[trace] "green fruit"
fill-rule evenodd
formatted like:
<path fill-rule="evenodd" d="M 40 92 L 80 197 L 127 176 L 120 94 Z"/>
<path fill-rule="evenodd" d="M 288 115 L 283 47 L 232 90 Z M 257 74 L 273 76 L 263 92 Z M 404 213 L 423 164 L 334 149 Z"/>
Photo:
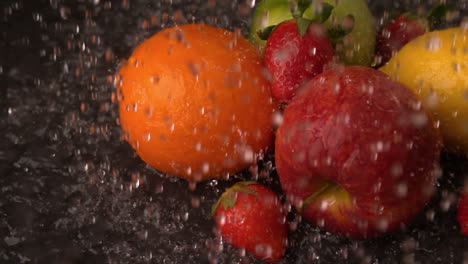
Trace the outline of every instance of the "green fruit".
<path fill-rule="evenodd" d="M 293 18 L 289 5 L 289 0 L 264 0 L 256 5 L 253 15 L 250 30 L 250 39 L 253 43 L 262 47 L 266 45 L 266 40 L 261 40 L 258 36 L 256 31 L 261 30 L 269 26 L 276 25 L 282 22 Z"/>
<path fill-rule="evenodd" d="M 365 1 L 366 0 L 324 0 L 322 1 L 334 6 L 334 8 L 330 17 L 325 23 L 328 28 L 333 27 L 340 24 L 346 16 L 351 15 L 354 17 L 354 26 L 351 32 L 345 36 L 342 45 L 337 45 L 336 52 L 347 65 L 355 65 L 370 66 L 373 60 L 375 47 L 376 32 L 373 22 L 373 17 Z M 314 12 L 313 8 L 316 4 L 317 0 L 313 0 L 311 6 L 305 11 L 304 16 L 305 18 L 309 18 L 313 17 Z"/>

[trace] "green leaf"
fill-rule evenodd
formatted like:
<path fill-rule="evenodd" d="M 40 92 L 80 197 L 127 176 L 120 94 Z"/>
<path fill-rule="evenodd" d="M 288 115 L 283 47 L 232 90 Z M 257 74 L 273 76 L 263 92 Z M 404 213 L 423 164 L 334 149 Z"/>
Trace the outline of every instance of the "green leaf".
<path fill-rule="evenodd" d="M 299 0 L 297 3 L 297 8 L 299 16 L 296 17 L 298 18 L 302 17 L 306 9 L 312 4 L 312 0 Z M 293 15 L 294 17 L 294 12 Z"/>
<path fill-rule="evenodd" d="M 405 13 L 400 16 L 405 16 L 408 21 L 413 21 L 421 19 L 420 17 L 414 14 L 410 13 Z"/>
<path fill-rule="evenodd" d="M 267 40 L 273 31 L 277 26 L 278 25 L 273 25 L 262 29 L 258 31 L 257 32 L 258 37 L 262 40 Z"/>
<path fill-rule="evenodd" d="M 355 20 L 353 15 L 349 14 L 344 18 L 342 22 L 346 19 L 348 19 L 352 20 L 352 24 L 351 26 L 347 26 L 343 25 L 343 23 L 339 25 L 332 26 L 327 29 L 327 33 L 330 40 L 334 46 L 338 43 L 348 34 L 353 31 L 354 25 L 354 20 Z"/>
<path fill-rule="evenodd" d="M 244 181 L 236 183 L 236 185 L 245 186 L 251 185 L 258 184 L 257 182 L 253 181 Z"/>
<path fill-rule="evenodd" d="M 245 193 L 253 195 L 257 195 L 257 193 L 253 190 L 245 187 L 250 185 L 257 184 L 256 182 L 252 181 L 242 181 L 244 182 L 240 182 L 236 183 L 232 188 L 231 186 L 232 191 L 236 191 Z"/>
<path fill-rule="evenodd" d="M 447 14 L 450 12 L 454 11 L 454 9 L 452 6 L 444 4 L 438 4 L 430 10 L 426 16 L 426 18 L 429 24 L 429 27 L 432 29 L 436 26 L 446 21 Z"/>
<path fill-rule="evenodd" d="M 211 213 L 212 216 L 215 216 L 217 208 L 221 205 L 224 209 L 225 210 L 227 210 L 234 207 L 237 201 L 237 193 L 235 192 L 241 192 L 253 195 L 257 195 L 258 194 L 254 190 L 246 188 L 245 187 L 250 185 L 257 184 L 257 182 L 251 181 L 242 181 L 244 182 L 239 182 L 235 184 L 231 187 L 226 189 L 225 191 L 214 205 L 212 206 Z"/>
<path fill-rule="evenodd" d="M 327 30 L 327 34 L 329 38 L 333 45 L 334 46 L 340 41 L 341 41 L 346 34 L 346 33 L 344 30 L 341 26 L 335 26 L 333 27 L 329 27 Z"/>
<path fill-rule="evenodd" d="M 324 2 L 322 2 L 321 10 L 319 13 L 315 14 L 315 17 L 311 20 L 318 22 L 323 23 L 329 19 L 334 8 L 334 6 Z"/>
<path fill-rule="evenodd" d="M 233 190 L 241 192 L 248 194 L 254 195 L 258 195 L 257 194 L 255 191 L 255 190 L 250 189 L 241 187 L 237 187 Z"/>
<path fill-rule="evenodd" d="M 233 192 L 228 192 L 223 198 L 221 202 L 222 207 L 223 205 L 224 210 L 227 210 L 235 206 L 235 205 L 237 201 L 237 195 Z"/>
<path fill-rule="evenodd" d="M 302 18 L 298 18 L 297 20 L 296 18 L 296 22 L 298 29 L 298 31 L 301 37 L 305 36 L 309 27 L 312 22 L 312 20 L 310 20 Z"/>

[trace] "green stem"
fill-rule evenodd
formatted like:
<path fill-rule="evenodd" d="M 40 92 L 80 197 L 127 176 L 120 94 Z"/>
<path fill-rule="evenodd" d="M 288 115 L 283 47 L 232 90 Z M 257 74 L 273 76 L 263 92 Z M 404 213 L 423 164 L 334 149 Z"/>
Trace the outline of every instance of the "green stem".
<path fill-rule="evenodd" d="M 315 192 L 311 195 L 306 198 L 302 206 L 301 211 L 301 212 L 307 207 L 319 196 L 326 192 L 340 187 L 336 184 L 331 182 L 327 182 L 317 191 Z"/>
<path fill-rule="evenodd" d="M 236 198 L 232 197 L 233 193 L 237 192 L 241 192 L 246 193 L 252 195 L 257 195 L 257 193 L 253 190 L 244 187 L 251 185 L 257 184 L 257 182 L 251 181 L 242 181 L 244 182 L 239 182 L 235 184 L 231 187 L 226 189 L 225 191 L 218 200 L 212 207 L 211 211 L 211 215 L 214 216 L 216 213 L 217 208 L 221 205 L 226 211 L 228 208 L 232 208 L 235 204 L 237 200 Z"/>

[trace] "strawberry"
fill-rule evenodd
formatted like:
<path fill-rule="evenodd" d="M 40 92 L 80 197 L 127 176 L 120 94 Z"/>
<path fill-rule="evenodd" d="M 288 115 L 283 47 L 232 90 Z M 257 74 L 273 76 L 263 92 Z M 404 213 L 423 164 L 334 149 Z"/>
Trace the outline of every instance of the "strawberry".
<path fill-rule="evenodd" d="M 384 26 L 381 29 L 377 36 L 376 51 L 376 67 L 384 64 L 397 52 L 406 44 L 417 37 L 422 35 L 442 22 L 445 18 L 448 12 L 452 10 L 450 6 L 439 4 L 432 9 L 425 17 L 418 17 L 408 13 L 402 14 L 393 19 Z"/>
<path fill-rule="evenodd" d="M 280 101 L 286 102 L 291 100 L 300 86 L 315 76 L 323 71 L 324 65 L 331 61 L 334 51 L 332 43 L 328 37 L 326 31 L 322 25 L 318 23 L 311 23 L 305 27 L 304 33 L 300 33 L 299 25 L 302 25 L 297 20 L 293 19 L 284 22 L 278 25 L 272 32 L 267 41 L 264 58 L 264 62 L 266 67 L 272 76 L 271 87 L 273 96 Z"/>
<path fill-rule="evenodd" d="M 428 31 L 428 26 L 426 20 L 422 19 L 414 19 L 407 13 L 405 13 L 392 20 L 381 29 L 377 37 L 376 52 L 378 65 L 383 65 L 398 51 L 407 43 L 417 37 L 424 34 Z"/>
<path fill-rule="evenodd" d="M 332 60 L 334 53 L 333 41 L 342 38 L 347 32 L 340 27 L 333 27 L 327 30 L 322 24 L 329 18 L 334 7 L 327 3 L 322 3 L 314 17 L 310 19 L 303 18 L 304 11 L 312 4 L 311 0 L 300 0 L 292 3 L 291 10 L 294 19 L 288 20 L 276 25 L 268 27 L 263 30 L 258 32 L 260 38 L 267 41 L 264 54 L 264 62 L 266 67 L 271 75 L 271 89 L 273 97 L 280 101 L 285 102 L 290 101 L 297 91 L 300 86 L 316 75 L 322 72 L 325 65 Z"/>
<path fill-rule="evenodd" d="M 286 219 L 286 214 L 279 199 L 273 191 L 265 187 L 254 182 L 239 182 L 226 190 L 212 209 L 212 214 L 223 238 L 229 243 L 235 247 L 244 249 L 258 258 L 271 262 L 281 259 L 285 252 L 287 243 L 288 229 Z"/>
<path fill-rule="evenodd" d="M 464 235 L 468 236 L 468 192 L 462 192 L 460 196 L 458 204 L 458 211 L 457 215 L 461 230 Z"/>

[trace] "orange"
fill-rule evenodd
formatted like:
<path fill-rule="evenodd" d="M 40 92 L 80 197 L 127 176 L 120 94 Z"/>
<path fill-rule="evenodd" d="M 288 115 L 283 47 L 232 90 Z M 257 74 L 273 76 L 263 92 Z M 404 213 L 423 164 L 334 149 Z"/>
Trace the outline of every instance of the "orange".
<path fill-rule="evenodd" d="M 276 105 L 271 97 L 268 82 L 265 78 L 260 54 L 248 41 L 238 34 L 223 29 L 201 24 L 188 24 L 166 29 L 159 32 L 139 45 L 125 64 L 120 69 L 118 86 L 120 122 L 127 139 L 142 160 L 154 168 L 163 172 L 196 181 L 233 174 L 246 168 L 264 153 L 273 141 L 272 115 L 276 110 Z"/>

